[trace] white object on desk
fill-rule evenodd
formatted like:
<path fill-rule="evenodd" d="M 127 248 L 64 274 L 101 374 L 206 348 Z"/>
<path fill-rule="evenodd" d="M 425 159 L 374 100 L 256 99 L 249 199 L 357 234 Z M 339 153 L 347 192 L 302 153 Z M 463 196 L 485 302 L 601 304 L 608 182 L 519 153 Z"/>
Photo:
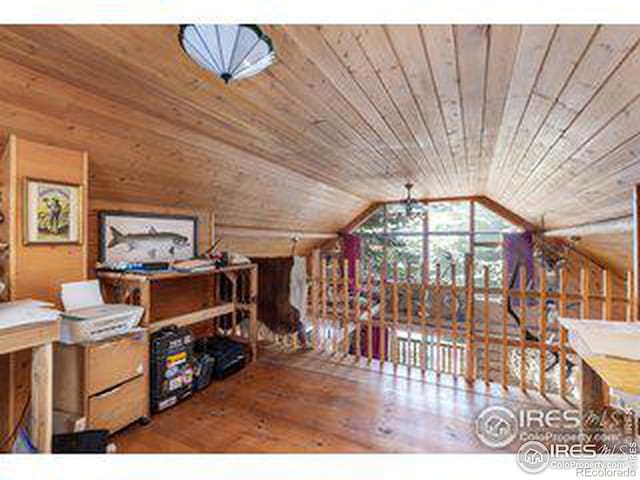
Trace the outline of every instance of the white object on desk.
<path fill-rule="evenodd" d="M 61 297 L 63 305 L 66 311 L 71 311 L 104 304 L 98 279 L 97 280 L 81 281 L 62 284 L 61 289 Z"/>
<path fill-rule="evenodd" d="M 54 309 L 52 304 L 31 299 L 27 299 L 3 303 L 0 303 L 0 329 L 8 328 L 40 322 L 48 322 L 58 319 L 60 312 Z"/>
<path fill-rule="evenodd" d="M 596 320 L 581 320 L 561 318 L 559 323 L 569 331 L 569 342 L 579 355 L 586 357 L 601 355 L 616 357 L 632 360 L 640 360 L 640 323 L 633 323 Z"/>
<path fill-rule="evenodd" d="M 62 314 L 60 338 L 61 343 L 68 344 L 97 341 L 126 333 L 139 324 L 145 309 L 139 306 L 124 304 L 105 304 L 100 289 L 98 280 L 89 281 L 68 283 L 62 285 L 62 301 L 66 311 Z"/>

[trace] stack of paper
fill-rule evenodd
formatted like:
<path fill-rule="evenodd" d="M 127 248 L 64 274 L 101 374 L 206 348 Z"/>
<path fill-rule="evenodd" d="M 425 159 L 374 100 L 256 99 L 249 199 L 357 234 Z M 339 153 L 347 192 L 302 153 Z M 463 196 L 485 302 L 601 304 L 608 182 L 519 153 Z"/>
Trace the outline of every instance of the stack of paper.
<path fill-rule="evenodd" d="M 0 329 L 13 327 L 38 322 L 44 322 L 56 320 L 59 316 L 60 312 L 54 309 L 52 304 L 30 299 L 22 300 L 4 303 L 0 303 Z"/>

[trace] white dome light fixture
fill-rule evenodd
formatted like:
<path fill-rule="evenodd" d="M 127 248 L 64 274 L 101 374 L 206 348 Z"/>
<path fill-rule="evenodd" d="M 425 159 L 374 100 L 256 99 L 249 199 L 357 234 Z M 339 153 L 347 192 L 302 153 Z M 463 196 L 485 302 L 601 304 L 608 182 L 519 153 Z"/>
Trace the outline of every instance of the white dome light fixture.
<path fill-rule="evenodd" d="M 275 53 L 270 38 L 256 25 L 243 25 L 189 24 L 180 26 L 179 40 L 186 54 L 200 66 L 214 73 L 227 83 L 252 76 L 263 70 L 273 63 L 275 59 Z"/>

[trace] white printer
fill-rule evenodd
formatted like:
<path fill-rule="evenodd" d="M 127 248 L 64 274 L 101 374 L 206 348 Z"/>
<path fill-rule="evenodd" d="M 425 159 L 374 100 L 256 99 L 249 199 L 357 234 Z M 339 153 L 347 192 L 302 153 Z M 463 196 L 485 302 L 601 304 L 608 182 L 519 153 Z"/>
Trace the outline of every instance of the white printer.
<path fill-rule="evenodd" d="M 114 336 L 126 333 L 138 325 L 144 312 L 144 308 L 140 306 L 124 304 L 105 304 L 100 289 L 98 280 L 67 283 L 62 285 L 61 299 L 66 312 L 62 312 L 60 342 L 68 344 L 99 341 Z"/>

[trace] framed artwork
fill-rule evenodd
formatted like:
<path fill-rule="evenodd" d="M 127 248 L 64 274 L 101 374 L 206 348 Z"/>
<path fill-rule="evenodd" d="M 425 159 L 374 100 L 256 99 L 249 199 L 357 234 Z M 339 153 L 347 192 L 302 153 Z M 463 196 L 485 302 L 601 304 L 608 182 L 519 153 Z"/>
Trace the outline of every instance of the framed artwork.
<path fill-rule="evenodd" d="M 142 263 L 164 261 L 171 261 L 191 259 L 197 255 L 197 220 L 196 216 L 150 214 L 112 211 L 101 211 L 99 215 L 99 258 L 101 262 L 112 264 L 123 262 L 132 263 Z"/>
<path fill-rule="evenodd" d="M 81 244 L 83 228 L 83 187 L 79 185 L 30 178 L 26 178 L 24 186 L 25 195 L 24 204 L 24 236 L 23 243 L 28 244 Z"/>

